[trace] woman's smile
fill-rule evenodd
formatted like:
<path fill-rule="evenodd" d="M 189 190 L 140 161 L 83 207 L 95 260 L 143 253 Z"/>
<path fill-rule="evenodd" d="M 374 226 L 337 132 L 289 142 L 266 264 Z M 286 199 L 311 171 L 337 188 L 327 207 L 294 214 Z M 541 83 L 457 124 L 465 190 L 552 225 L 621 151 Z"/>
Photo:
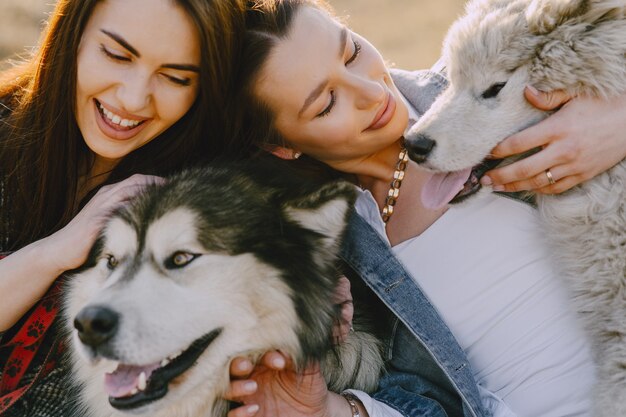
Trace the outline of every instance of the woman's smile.
<path fill-rule="evenodd" d="M 130 115 L 124 112 L 104 104 L 94 99 L 96 114 L 96 122 L 102 133 L 114 140 L 127 140 L 133 138 L 143 130 L 149 123 L 151 119 Z"/>
<path fill-rule="evenodd" d="M 379 129 L 387 125 L 392 119 L 395 113 L 396 105 L 395 99 L 392 94 L 388 92 L 387 97 L 385 101 L 376 115 L 373 121 L 367 130 L 374 130 Z"/>

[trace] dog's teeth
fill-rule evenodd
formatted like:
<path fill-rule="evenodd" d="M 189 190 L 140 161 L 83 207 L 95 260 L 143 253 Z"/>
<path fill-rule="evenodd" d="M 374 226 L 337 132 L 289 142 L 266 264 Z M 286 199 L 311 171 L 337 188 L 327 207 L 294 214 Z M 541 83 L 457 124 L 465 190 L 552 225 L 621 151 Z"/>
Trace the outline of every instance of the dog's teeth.
<path fill-rule="evenodd" d="M 170 363 L 170 360 L 168 359 L 163 359 L 160 364 L 161 367 L 164 367 Z"/>
<path fill-rule="evenodd" d="M 119 362 L 117 361 L 108 361 L 106 365 L 106 371 L 109 373 L 111 373 L 118 369 L 119 365 Z"/>
<path fill-rule="evenodd" d="M 136 395 L 139 392 L 137 388 L 133 388 L 130 392 L 129 394 L 132 396 L 132 395 Z"/>
<path fill-rule="evenodd" d="M 141 372 L 138 378 L 137 389 L 141 391 L 144 391 L 146 388 L 147 384 L 147 380 L 145 372 Z"/>
<path fill-rule="evenodd" d="M 181 351 L 178 352 L 168 357 L 169 360 L 173 360 L 175 359 L 183 353 L 182 349 Z"/>

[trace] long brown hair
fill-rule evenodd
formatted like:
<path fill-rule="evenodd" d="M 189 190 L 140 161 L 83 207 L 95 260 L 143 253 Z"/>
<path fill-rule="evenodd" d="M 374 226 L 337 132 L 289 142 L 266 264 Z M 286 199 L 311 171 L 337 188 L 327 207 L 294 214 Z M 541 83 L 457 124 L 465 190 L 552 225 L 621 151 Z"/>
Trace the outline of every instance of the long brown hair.
<path fill-rule="evenodd" d="M 12 111 L 0 123 L 0 250 L 16 249 L 48 235 L 64 226 L 75 214 L 78 181 L 85 165 L 91 163 L 91 154 L 84 142 L 75 120 L 77 53 L 83 32 L 95 6 L 103 0 L 59 0 L 50 18 L 39 48 L 31 60 L 0 74 L 0 106 L 6 106 Z M 229 96 L 244 23 L 245 0 L 172 0 L 188 13 L 195 26 L 199 38 L 201 54 L 198 97 L 186 115 L 157 138 L 123 158 L 107 178 L 108 183 L 118 181 L 134 173 L 150 173 L 162 175 L 223 153 L 224 145 L 222 138 L 231 104 Z"/>
<path fill-rule="evenodd" d="M 269 106 L 255 94 L 255 84 L 276 43 L 288 36 L 296 13 L 303 7 L 309 6 L 324 10 L 334 17 L 334 12 L 328 3 L 323 0 L 249 0 L 246 15 L 246 29 L 242 41 L 242 50 L 235 79 L 234 100 L 236 104 L 230 119 L 232 130 L 226 138 L 226 152 L 235 157 L 244 158 L 254 158 L 265 157 L 267 147 L 273 145 L 288 146 L 287 142 L 275 126 L 275 116 Z M 314 159 L 304 155 L 296 161 L 274 161 L 279 165 L 310 178 L 323 181 L 336 179 L 345 175 Z"/>

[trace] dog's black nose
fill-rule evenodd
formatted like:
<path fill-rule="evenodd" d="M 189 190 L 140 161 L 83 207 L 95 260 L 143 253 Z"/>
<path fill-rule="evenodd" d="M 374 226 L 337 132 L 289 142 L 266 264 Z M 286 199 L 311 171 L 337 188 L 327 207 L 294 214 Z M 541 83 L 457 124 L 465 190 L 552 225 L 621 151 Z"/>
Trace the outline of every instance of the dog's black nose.
<path fill-rule="evenodd" d="M 436 142 L 428 137 L 427 135 L 422 134 L 418 134 L 405 140 L 405 145 L 407 149 L 410 160 L 411 159 L 418 163 L 426 161 L 427 157 L 435 146 Z"/>
<path fill-rule="evenodd" d="M 80 340 L 87 345 L 94 347 L 101 345 L 112 338 L 117 331 L 119 320 L 119 314 L 112 310 L 101 306 L 90 306 L 81 310 L 74 320 L 74 327 L 77 329 Z"/>

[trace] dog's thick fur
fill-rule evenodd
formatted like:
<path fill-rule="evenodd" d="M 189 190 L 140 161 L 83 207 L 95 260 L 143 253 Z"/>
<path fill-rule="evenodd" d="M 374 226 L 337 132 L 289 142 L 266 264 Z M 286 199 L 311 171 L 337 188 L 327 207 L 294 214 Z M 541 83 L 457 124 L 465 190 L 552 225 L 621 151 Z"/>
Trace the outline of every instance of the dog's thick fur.
<path fill-rule="evenodd" d="M 228 366 L 234 356 L 245 355 L 255 360 L 267 350 L 278 349 L 292 356 L 298 368 L 320 359 L 331 389 L 340 390 L 350 387 L 371 390 L 376 387 L 382 364 L 379 342 L 370 334 L 359 330 L 358 321 L 344 344 L 332 350 L 330 331 L 338 310 L 332 301 L 338 280 L 336 265 L 338 248 L 355 195 L 354 186 L 340 181 L 322 186 L 274 172 L 274 167 L 261 164 L 227 164 L 188 171 L 172 178 L 165 185 L 156 185 L 110 216 L 84 267 L 69 280 L 64 309 L 74 377 L 79 387 L 82 407 L 76 416 L 115 417 L 132 414 L 166 417 L 225 416 L 228 404 L 221 397 L 229 382 Z M 148 366 L 146 389 L 117 400 L 110 400 L 105 387 L 105 373 L 110 372 L 109 385 L 136 385 L 141 368 L 175 356 L 183 350 L 183 354 L 152 374 Z"/>
<path fill-rule="evenodd" d="M 434 141 L 434 146 L 428 155 L 418 161 L 428 168 L 443 172 L 457 171 L 479 164 L 502 139 L 539 121 L 549 114 L 527 104 L 523 95 L 524 86 L 530 84 L 545 92 L 561 88 L 572 94 L 584 94 L 607 98 L 626 92 L 626 0 L 475 0 L 468 5 L 466 14 L 451 27 L 444 41 L 444 58 L 450 85 L 437 99 L 431 108 L 406 136 L 409 148 L 422 137 Z M 538 203 L 555 256 L 559 259 L 578 310 L 592 338 L 598 374 L 594 416 L 626 416 L 626 241 L 626 162 L 621 162 L 609 171 L 561 195 L 538 197 Z"/>

